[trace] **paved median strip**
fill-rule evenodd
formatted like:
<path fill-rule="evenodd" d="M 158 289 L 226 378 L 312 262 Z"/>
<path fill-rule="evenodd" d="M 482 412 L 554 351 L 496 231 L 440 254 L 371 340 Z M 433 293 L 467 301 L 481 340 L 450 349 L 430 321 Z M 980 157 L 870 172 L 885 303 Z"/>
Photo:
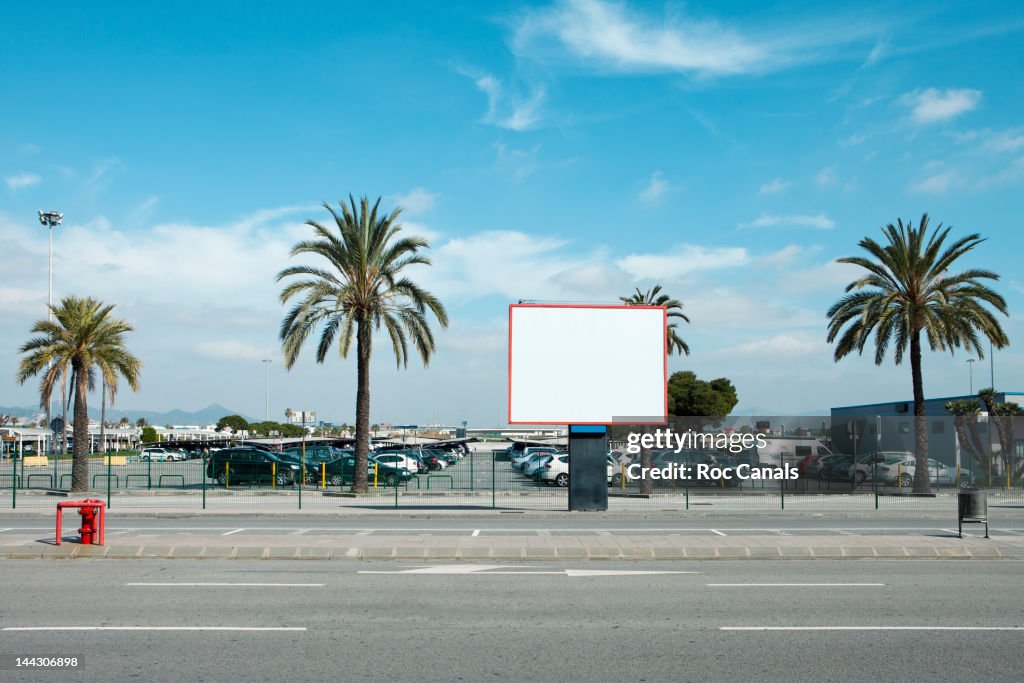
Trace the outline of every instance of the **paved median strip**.
<path fill-rule="evenodd" d="M 1012 626 L 739 626 L 735 627 L 720 627 L 720 631 L 781 631 L 785 632 L 812 631 L 926 631 L 957 632 L 964 631 L 968 632 L 975 631 L 1024 631 L 1024 627 Z"/>
<path fill-rule="evenodd" d="M 324 583 L 279 583 L 225 582 L 128 582 L 123 585 L 128 586 L 169 587 L 323 587 Z"/>
<path fill-rule="evenodd" d="M 30 627 L 4 627 L 0 630 L 13 632 L 22 631 L 223 631 L 246 632 L 305 632 L 307 627 L 252 627 L 230 626 L 32 626 Z"/>

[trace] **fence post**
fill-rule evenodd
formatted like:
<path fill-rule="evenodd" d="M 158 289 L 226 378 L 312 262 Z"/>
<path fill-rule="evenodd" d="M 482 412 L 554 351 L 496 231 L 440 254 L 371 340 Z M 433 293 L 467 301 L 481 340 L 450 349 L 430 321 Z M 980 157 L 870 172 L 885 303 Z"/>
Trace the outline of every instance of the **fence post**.
<path fill-rule="evenodd" d="M 496 455 L 492 448 L 492 505 L 492 509 L 496 509 Z"/>
<path fill-rule="evenodd" d="M 17 463 L 12 460 L 12 509 L 16 509 L 16 501 L 17 479 L 18 481 L 17 472 Z M 21 459 L 24 460 L 24 453 L 22 449 L 21 455 Z"/>
<path fill-rule="evenodd" d="M 206 508 L 206 473 L 207 465 L 206 461 L 207 455 L 204 449 L 203 458 L 201 474 L 202 490 L 202 509 L 205 510 Z"/>
<path fill-rule="evenodd" d="M 473 451 L 470 451 L 467 456 L 469 459 L 470 466 L 471 492 L 474 491 L 474 486 L 475 482 L 474 475 L 473 459 L 474 454 Z"/>
<path fill-rule="evenodd" d="M 780 479 L 780 500 L 781 510 L 785 510 L 785 489 L 784 480 Z"/>
<path fill-rule="evenodd" d="M 111 508 L 111 488 L 110 484 L 111 478 L 111 468 L 112 458 L 107 457 L 107 509 Z"/>
<path fill-rule="evenodd" d="M 395 487 L 394 485 L 395 493 L 395 509 L 398 509 L 399 505 L 399 478 L 395 475 L 394 481 Z"/>
<path fill-rule="evenodd" d="M 147 458 L 147 490 L 151 490 L 151 473 L 152 457 L 151 454 L 148 460 Z"/>

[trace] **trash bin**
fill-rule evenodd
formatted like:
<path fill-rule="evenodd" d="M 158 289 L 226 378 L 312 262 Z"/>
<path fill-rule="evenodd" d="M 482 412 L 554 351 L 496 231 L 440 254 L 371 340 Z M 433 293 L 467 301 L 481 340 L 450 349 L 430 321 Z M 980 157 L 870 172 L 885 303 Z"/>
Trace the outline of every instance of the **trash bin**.
<path fill-rule="evenodd" d="M 958 534 L 962 539 L 962 523 L 985 523 L 985 538 L 988 538 L 987 495 L 986 490 L 975 488 L 965 488 L 958 491 Z"/>

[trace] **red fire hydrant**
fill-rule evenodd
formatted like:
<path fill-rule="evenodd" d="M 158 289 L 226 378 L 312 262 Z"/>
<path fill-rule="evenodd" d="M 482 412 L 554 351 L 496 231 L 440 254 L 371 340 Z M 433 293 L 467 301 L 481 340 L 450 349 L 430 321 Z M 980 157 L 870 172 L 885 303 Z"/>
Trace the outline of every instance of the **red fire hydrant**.
<path fill-rule="evenodd" d="M 84 546 L 93 544 L 94 535 L 96 532 L 97 513 L 95 507 L 82 507 L 78 510 L 82 518 L 82 525 L 78 530 L 81 535 L 81 542 Z"/>
<path fill-rule="evenodd" d="M 105 510 L 105 502 L 96 498 L 74 501 L 64 501 L 57 503 L 56 530 L 56 544 L 61 545 L 62 513 L 64 508 L 72 507 L 77 508 L 82 518 L 82 525 L 78 530 L 81 535 L 81 544 L 104 544 Z"/>

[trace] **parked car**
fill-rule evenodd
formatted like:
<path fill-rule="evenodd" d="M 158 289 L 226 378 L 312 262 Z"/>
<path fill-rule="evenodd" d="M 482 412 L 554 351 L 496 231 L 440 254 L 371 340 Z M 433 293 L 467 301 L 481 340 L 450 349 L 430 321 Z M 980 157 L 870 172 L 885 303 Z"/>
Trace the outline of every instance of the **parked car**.
<path fill-rule="evenodd" d="M 547 460 L 555 455 L 550 453 L 537 453 L 530 457 L 522 466 L 522 471 L 525 476 L 530 478 L 544 465 Z"/>
<path fill-rule="evenodd" d="M 151 447 L 145 448 L 140 451 L 139 459 L 144 461 L 157 462 L 180 461 L 185 460 L 186 456 L 179 451 L 161 447 Z"/>
<path fill-rule="evenodd" d="M 854 460 L 852 456 L 836 454 L 832 456 L 826 457 L 818 472 L 818 478 L 823 481 L 849 481 L 854 464 Z"/>
<path fill-rule="evenodd" d="M 383 465 L 389 465 L 395 467 L 400 467 L 415 473 L 419 473 L 419 461 L 404 453 L 398 452 L 387 452 L 372 456 L 372 460 Z"/>
<path fill-rule="evenodd" d="M 300 479 L 300 465 L 273 453 L 246 446 L 224 449 L 212 454 L 207 462 L 206 476 L 216 480 L 221 486 L 245 483 L 275 483 L 279 486 L 292 485 Z"/>
<path fill-rule="evenodd" d="M 569 482 L 569 456 L 567 452 L 566 454 L 552 455 L 550 460 L 546 461 L 539 472 L 539 482 L 543 484 L 554 484 L 561 487 L 567 487 Z"/>
<path fill-rule="evenodd" d="M 890 484 L 898 484 L 905 489 L 911 487 L 916 473 L 916 459 L 910 452 L 888 452 L 884 461 L 876 465 L 876 475 L 879 481 Z M 929 481 L 933 484 L 952 486 L 957 484 L 957 469 L 946 465 L 934 459 L 928 459 Z M 970 470 L 960 468 L 960 486 L 967 485 L 973 481 L 973 476 Z"/>
<path fill-rule="evenodd" d="M 340 486 L 352 483 L 355 471 L 355 455 L 346 455 L 325 464 L 325 475 L 328 484 L 332 486 Z M 386 486 L 394 486 L 398 483 L 412 479 L 414 475 L 409 470 L 377 463 L 377 474 L 378 482 Z M 374 462 L 369 460 L 367 476 L 372 485 L 374 473 Z"/>
<path fill-rule="evenodd" d="M 829 454 L 818 457 L 807 465 L 807 476 L 820 479 L 822 478 L 821 474 L 826 465 L 835 460 L 850 457 L 843 454 Z"/>

